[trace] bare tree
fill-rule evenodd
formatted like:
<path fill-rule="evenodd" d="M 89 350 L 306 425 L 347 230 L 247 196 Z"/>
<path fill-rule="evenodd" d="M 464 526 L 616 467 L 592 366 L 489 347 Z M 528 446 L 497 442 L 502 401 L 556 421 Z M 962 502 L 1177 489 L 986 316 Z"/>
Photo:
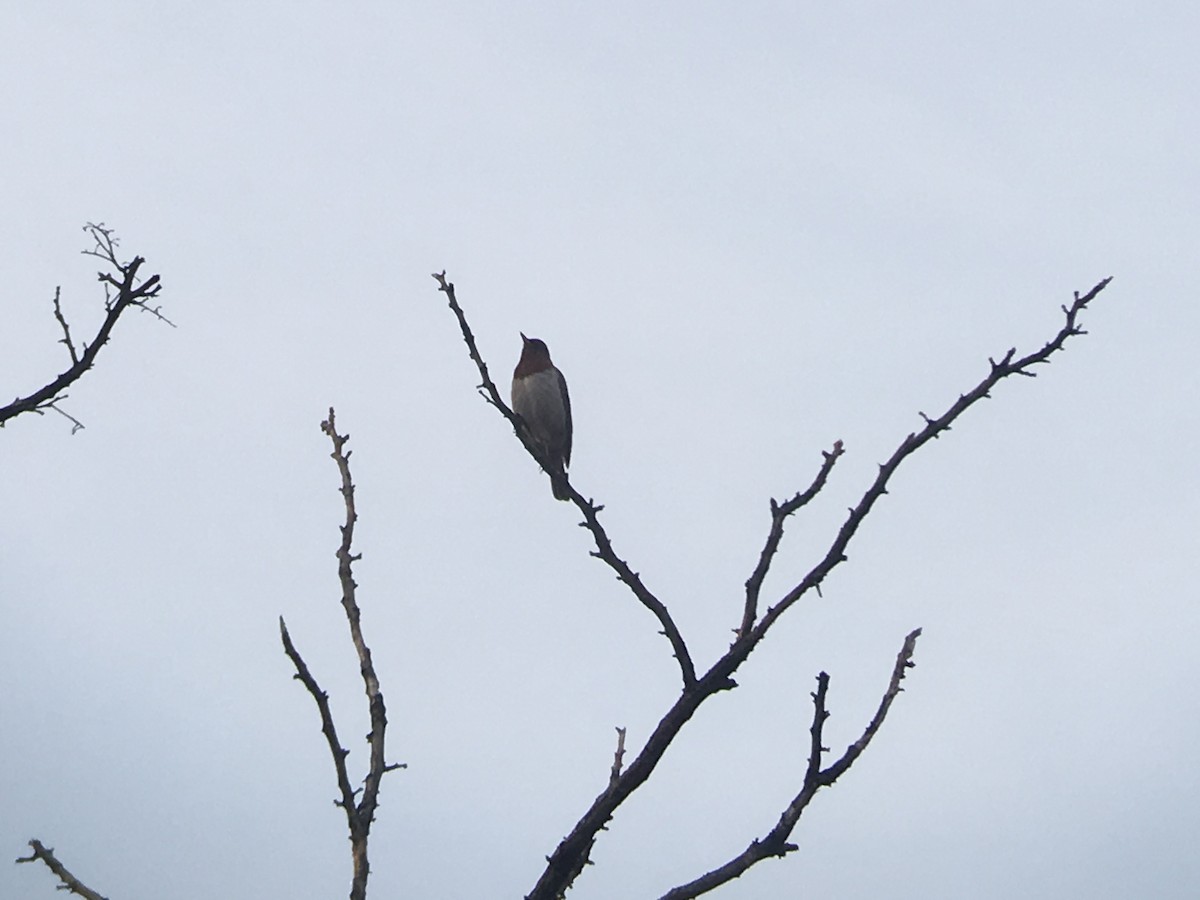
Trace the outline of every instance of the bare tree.
<path fill-rule="evenodd" d="M 665 605 L 616 551 L 598 516 L 603 508 L 568 484 L 564 488 L 580 511 L 597 547 L 591 554 L 606 563 L 656 619 L 679 667 L 681 692 L 629 764 L 624 767 L 625 733 L 619 728 L 618 748 L 606 784 L 581 818 L 547 858 L 546 868 L 525 900 L 559 900 L 575 882 L 589 861 L 594 842 L 621 804 L 647 781 L 687 721 L 715 694 L 737 687 L 734 675 L 785 612 L 813 590 L 819 594 L 822 582 L 845 560 L 848 547 L 866 516 L 885 493 L 898 466 L 925 444 L 950 429 L 957 419 L 1010 375 L 1035 377 L 1034 367 L 1049 362 L 1070 337 L 1085 333 L 1077 317 L 1111 280 L 1107 278 L 1063 308 L 1065 320 L 1058 332 L 1039 349 L 1018 357 L 1015 347 L 990 363 L 986 376 L 935 418 L 920 412 L 924 427 L 906 436 L 879 470 L 828 545 L 827 550 L 803 578 L 759 614 L 762 585 L 782 541 L 786 520 L 819 494 L 844 449 L 839 440 L 826 453 L 811 486 L 782 502 L 770 500 L 771 521 L 758 562 L 746 582 L 740 617 L 730 649 L 699 674 L 685 640 Z M 667 891 L 661 900 L 683 900 L 704 894 L 735 878 L 761 860 L 794 852 L 798 847 L 788 840 L 802 813 L 819 789 L 831 784 L 850 768 L 882 725 L 912 658 L 920 628 L 907 635 L 877 712 L 856 741 L 834 760 L 823 766 L 827 749 L 822 745 L 829 677 L 824 671 L 818 675 L 811 732 L 811 751 L 799 792 L 787 804 L 776 825 L 737 854 L 696 879 Z M 520 419 L 503 401 L 480 353 L 452 285 L 443 272 L 433 275 L 456 317 L 466 346 L 481 376 L 480 394 L 512 424 L 526 449 L 546 470 L 551 470 Z"/>
<path fill-rule="evenodd" d="M 61 287 L 56 288 L 53 303 L 55 316 L 64 335 L 59 342 L 66 346 L 71 363 L 65 371 L 39 389 L 0 408 L 0 428 L 9 420 L 23 413 L 44 414 L 46 410 L 54 410 L 73 422 L 72 434 L 85 426 L 79 421 L 56 404 L 67 398 L 66 389 L 92 367 L 101 348 L 107 343 L 118 320 L 127 309 L 134 308 L 150 313 L 168 324 L 173 325 L 161 312 L 161 307 L 150 307 L 147 302 L 158 296 L 161 286 L 158 274 L 139 280 L 139 272 L 146 259 L 138 255 L 124 264 L 117 257 L 118 241 L 112 230 L 101 224 L 88 223 L 84 229 L 94 243 L 82 253 L 101 259 L 105 266 L 97 275 L 105 287 L 105 317 L 92 341 L 77 346 L 61 306 Z"/>
<path fill-rule="evenodd" d="M 648 780 L 686 722 L 715 694 L 738 687 L 734 676 L 784 613 L 811 592 L 819 594 L 823 581 L 847 558 L 846 552 L 861 524 L 887 490 L 894 473 L 910 455 L 951 428 L 959 417 L 1012 374 L 1035 378 L 1035 367 L 1049 362 L 1071 336 L 1085 334 L 1078 317 L 1111 280 L 1106 279 L 1062 308 L 1066 321 L 1041 348 L 1018 357 L 1015 347 L 990 363 L 985 377 L 935 418 L 920 412 L 924 427 L 906 436 L 883 464 L 808 573 L 760 611 L 762 586 L 781 545 L 787 520 L 820 494 L 845 449 L 839 440 L 825 453 L 810 486 L 784 501 L 770 500 L 770 524 L 757 562 L 745 583 L 745 593 L 738 603 L 735 637 L 727 651 L 703 671 L 698 671 L 686 641 L 665 604 L 616 551 L 598 516 L 604 508 L 566 483 L 565 488 L 596 543 L 592 555 L 605 562 L 655 618 L 679 668 L 680 693 L 627 765 L 625 728 L 617 727 L 617 745 L 609 772 L 597 774 L 601 792 L 548 857 L 545 869 L 525 900 L 561 900 L 589 863 L 593 845 L 620 805 Z M 386 707 L 369 651 L 362 634 L 352 564 L 360 557 L 351 551 L 356 515 L 346 436 L 337 432 L 332 408 L 321 429 L 331 438 L 346 510 L 337 556 L 343 606 L 358 659 L 370 710 L 369 765 L 361 789 L 353 788 L 345 762 L 348 752 L 338 737 L 327 698 L 296 649 L 281 617 L 280 626 L 284 649 L 317 706 L 324 735 L 334 763 L 340 806 L 346 814 L 351 841 L 353 867 L 351 900 L 365 899 L 369 869 L 367 847 L 383 774 L 400 766 L 385 763 Z M 905 637 L 877 709 L 857 739 L 834 758 L 824 743 L 830 676 L 822 671 L 816 678 L 807 765 L 797 776 L 798 792 L 788 800 L 774 826 L 704 874 L 666 891 L 659 900 L 694 898 L 724 885 L 764 859 L 784 856 L 798 849 L 789 838 L 816 793 L 847 772 L 876 735 L 901 689 L 922 629 L 914 629 Z M 457 319 L 470 356 L 480 373 L 480 394 L 506 418 L 529 454 L 541 464 L 540 448 L 519 417 L 502 401 L 445 272 L 434 276 Z M 29 842 L 34 852 L 18 862 L 42 860 L 60 880 L 60 888 L 94 899 L 100 896 L 83 885 L 38 841 Z"/>
<path fill-rule="evenodd" d="M 304 685 L 315 701 L 326 740 L 333 760 L 339 796 L 335 804 L 344 810 L 348 823 L 352 860 L 351 900 L 365 900 L 369 875 L 368 844 L 370 831 L 378 804 L 379 791 L 383 775 L 405 765 L 385 763 L 385 742 L 387 722 L 385 701 L 361 627 L 361 612 L 357 602 L 353 565 L 361 557 L 352 550 L 356 522 L 355 491 L 349 464 L 351 452 L 344 448 L 350 437 L 336 431 L 335 411 L 331 408 L 327 419 L 321 423 L 321 429 L 331 440 L 345 508 L 344 524 L 340 525 L 341 539 L 336 553 L 342 605 L 347 618 L 368 701 L 371 729 L 366 737 L 369 753 L 368 769 L 360 789 L 352 785 L 346 763 L 350 751 L 342 746 L 332 714 L 328 695 L 320 686 L 295 646 L 282 615 L 278 621 L 284 651 L 296 669 L 294 677 Z M 35 839 L 28 842 L 33 851 L 29 856 L 16 859 L 18 863 L 42 861 L 60 881 L 59 888 L 92 900 L 106 900 L 66 869 L 51 850 Z"/>

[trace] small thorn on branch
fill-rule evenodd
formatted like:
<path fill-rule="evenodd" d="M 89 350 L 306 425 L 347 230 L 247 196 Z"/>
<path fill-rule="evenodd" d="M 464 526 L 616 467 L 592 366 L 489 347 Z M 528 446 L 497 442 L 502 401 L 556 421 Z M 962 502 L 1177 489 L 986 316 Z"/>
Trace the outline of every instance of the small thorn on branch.
<path fill-rule="evenodd" d="M 610 789 L 616 786 L 619 780 L 623 764 L 623 758 L 625 753 L 626 727 L 616 727 L 617 737 L 617 745 L 610 774 L 610 780 L 609 785 Z"/>

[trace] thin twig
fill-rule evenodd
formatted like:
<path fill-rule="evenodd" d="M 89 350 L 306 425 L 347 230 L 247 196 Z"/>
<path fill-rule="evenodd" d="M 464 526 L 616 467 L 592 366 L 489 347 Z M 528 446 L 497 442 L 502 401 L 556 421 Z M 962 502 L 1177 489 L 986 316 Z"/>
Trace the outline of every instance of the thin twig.
<path fill-rule="evenodd" d="M 55 856 L 53 848 L 46 848 L 38 839 L 33 839 L 28 842 L 33 851 L 28 857 L 19 857 L 14 861 L 19 864 L 41 860 L 61 882 L 58 888 L 85 898 L 89 900 L 107 900 L 102 895 L 85 885 L 64 866 Z"/>
<path fill-rule="evenodd" d="M 51 410 L 63 416 L 73 423 L 71 434 L 74 434 L 86 427 L 82 422 L 58 406 L 58 403 L 69 398 L 67 394 L 62 394 L 61 396 L 52 401 L 45 403 L 38 409 L 33 411 L 40 413 L 47 409 Z"/>
<path fill-rule="evenodd" d="M 486 400 L 501 411 L 519 433 L 523 431 L 520 418 L 505 404 L 489 374 L 488 367 L 478 350 L 475 339 L 463 312 L 457 301 L 453 283 L 447 281 L 445 271 L 431 275 L 439 283 L 439 290 L 447 295 L 448 304 L 456 316 L 471 359 L 476 364 L 482 379 L 478 388 Z"/>
<path fill-rule="evenodd" d="M 695 667 L 685 641 L 666 607 L 623 559 L 617 555 L 607 534 L 597 516 L 603 508 L 583 496 L 564 479 L 564 485 L 570 498 L 582 512 L 585 520 L 580 524 L 592 533 L 597 549 L 591 555 L 605 562 L 630 589 L 641 603 L 654 614 L 670 644 L 678 664 L 685 689 L 696 682 Z M 528 435 L 521 419 L 505 404 L 489 374 L 487 366 L 479 352 L 474 337 L 456 297 L 453 284 L 447 280 L 444 271 L 431 275 L 439 283 L 439 290 L 446 294 L 449 306 L 456 316 L 471 359 L 475 362 L 481 378 L 479 389 L 485 400 L 495 407 L 509 420 L 526 449 L 543 468 L 547 468 L 534 440 Z"/>

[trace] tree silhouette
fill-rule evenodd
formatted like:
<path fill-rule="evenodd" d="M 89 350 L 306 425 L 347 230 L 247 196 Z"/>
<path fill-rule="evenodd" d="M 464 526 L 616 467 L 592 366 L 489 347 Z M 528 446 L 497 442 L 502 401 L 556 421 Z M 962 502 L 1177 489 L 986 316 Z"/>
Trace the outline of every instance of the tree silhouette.
<path fill-rule="evenodd" d="M 988 373 L 937 418 L 920 413 L 925 426 L 904 438 L 849 513 L 821 558 L 800 581 L 759 614 L 761 587 L 782 541 L 786 520 L 819 494 L 844 449 L 839 440 L 826 453 L 811 486 L 784 502 L 770 501 L 771 522 L 758 563 L 746 582 L 740 622 L 730 648 L 704 672 L 698 674 L 686 642 L 665 605 L 616 552 L 598 517 L 603 508 L 568 484 L 565 489 L 583 516 L 582 525 L 592 533 L 596 548 L 591 554 L 604 562 L 656 618 L 678 664 L 682 683 L 680 693 L 628 766 L 623 765 L 624 738 L 622 734 L 608 783 L 547 859 L 546 868 L 526 900 L 557 900 L 571 887 L 589 862 L 592 846 L 619 806 L 646 782 L 686 722 L 715 694 L 737 687 L 733 676 L 784 613 L 811 591 L 819 593 L 821 584 L 846 558 L 846 551 L 863 521 L 884 494 L 898 466 L 925 444 L 950 429 L 959 417 L 1010 375 L 1035 376 L 1034 367 L 1048 363 L 1071 336 L 1085 334 L 1077 317 L 1112 279 L 1105 279 L 1062 309 L 1066 320 L 1058 332 L 1038 350 L 1019 356 L 1013 347 L 998 360 L 989 358 Z M 784 856 L 798 848 L 787 840 L 805 808 L 819 789 L 831 784 L 851 767 L 880 727 L 898 693 L 921 631 L 918 627 L 907 635 L 877 711 L 858 739 L 830 764 L 822 765 L 827 748 L 822 745 L 829 677 L 824 671 L 817 676 L 811 732 L 811 752 L 800 790 L 788 803 L 775 826 L 741 852 L 705 874 L 664 894 L 663 900 L 697 897 L 737 877 L 752 865 L 770 856 Z M 469 354 L 479 371 L 481 396 L 511 422 L 527 451 L 539 462 L 538 448 L 492 382 L 453 287 L 443 272 L 433 275 L 456 317 Z"/>
<path fill-rule="evenodd" d="M 596 545 L 591 554 L 609 567 L 654 618 L 675 659 L 680 680 L 679 693 L 639 749 L 628 751 L 625 728 L 617 727 L 617 744 L 609 771 L 596 774 L 600 792 L 549 855 L 544 870 L 525 900 L 559 900 L 588 866 L 595 841 L 620 806 L 650 778 L 685 724 L 716 694 L 737 688 L 735 675 L 784 614 L 813 591 L 819 595 L 823 581 L 847 559 L 847 548 L 904 461 L 926 444 L 951 429 L 961 416 L 1011 375 L 1036 377 L 1035 367 L 1048 363 L 1072 336 L 1085 334 L 1078 317 L 1110 282 L 1106 278 L 1062 308 L 1065 319 L 1060 329 L 1040 348 L 1019 356 L 1015 348 L 989 361 L 984 377 L 936 417 L 919 413 L 924 426 L 902 438 L 805 575 L 763 606 L 763 585 L 782 544 L 787 521 L 820 494 L 845 450 L 840 440 L 825 451 L 810 485 L 786 500 L 770 500 L 770 521 L 757 563 L 745 581 L 745 592 L 731 608 L 734 638 L 726 651 L 706 668 L 698 668 L 686 640 L 663 601 L 643 581 L 637 571 L 618 554 L 599 517 L 604 508 L 564 479 L 564 488 Z M 383 774 L 400 766 L 386 763 L 384 743 L 387 721 L 383 695 L 362 630 L 352 566 L 358 558 L 352 547 L 356 518 L 347 436 L 338 433 L 332 408 L 321 429 L 331 440 L 346 508 L 337 555 L 341 598 L 362 675 L 370 715 L 369 766 L 360 790 L 352 786 L 327 696 L 299 654 L 281 617 L 281 639 L 299 679 L 314 699 L 335 769 L 339 805 L 347 817 L 353 864 L 351 899 L 365 900 L 369 870 L 367 847 Z M 916 627 L 905 636 L 878 706 L 857 739 L 838 754 L 824 745 L 824 726 L 829 714 L 830 675 L 822 671 L 816 676 L 807 764 L 797 775 L 797 792 L 787 800 L 776 823 L 712 869 L 664 892 L 659 900 L 682 900 L 699 896 L 724 885 L 764 859 L 784 856 L 799 849 L 790 839 L 804 811 L 821 789 L 832 784 L 852 767 L 878 732 L 902 688 L 922 629 Z M 456 318 L 469 355 L 480 375 L 479 392 L 509 423 L 528 453 L 541 464 L 539 446 L 502 398 L 477 347 L 453 286 L 442 273 L 433 275 Z M 109 318 L 115 323 L 117 303 L 145 308 L 145 300 L 157 294 L 157 275 L 137 286 L 135 281 L 140 258 L 124 267 L 116 263 L 111 244 L 97 241 L 122 277 L 100 278 L 119 292 L 108 304 Z M 67 373 L 23 402 L 22 412 L 50 408 L 63 388 L 87 369 L 111 328 L 110 322 L 83 355 L 77 355 L 56 302 L 56 308 L 77 373 L 66 382 Z M 61 888 L 88 898 L 100 897 L 64 868 L 50 850 L 32 840 L 33 853 L 19 862 L 43 861 L 59 879 Z M 108 232 L 89 225 L 106 239 Z"/>

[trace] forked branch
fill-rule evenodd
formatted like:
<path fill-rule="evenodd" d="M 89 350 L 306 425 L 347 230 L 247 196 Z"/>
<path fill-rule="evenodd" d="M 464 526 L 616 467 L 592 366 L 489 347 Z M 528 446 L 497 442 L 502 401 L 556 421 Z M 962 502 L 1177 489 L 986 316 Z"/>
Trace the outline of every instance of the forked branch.
<path fill-rule="evenodd" d="M 721 866 L 686 884 L 679 886 L 664 894 L 660 900 L 688 900 L 708 892 L 738 877 L 753 865 L 770 857 L 781 857 L 799 848 L 788 840 L 804 811 L 820 789 L 831 785 L 850 768 L 878 732 L 894 700 L 902 690 L 901 682 L 911 667 L 915 644 L 922 631 L 918 628 L 908 634 L 899 653 L 887 688 L 876 712 L 860 737 L 831 765 L 822 770 L 821 763 L 825 751 L 823 729 L 829 714 L 826 703 L 830 677 L 823 671 L 817 677 L 817 689 L 812 695 L 814 708 L 811 728 L 810 753 L 802 788 L 784 811 L 775 827 L 762 838 L 752 841 L 745 850 Z"/>
<path fill-rule="evenodd" d="M 147 301 L 159 296 L 160 280 L 157 274 L 141 280 L 138 272 L 145 261 L 140 255 L 125 263 L 120 262 L 116 254 L 118 242 L 110 229 L 101 224 L 89 224 L 84 229 L 93 240 L 93 246 L 82 252 L 102 260 L 107 268 L 98 272 L 98 278 L 105 286 L 105 318 L 92 341 L 79 347 L 75 343 L 61 305 L 61 289 L 56 289 L 53 304 L 55 317 L 65 336 L 59 341 L 66 346 L 72 364 L 57 377 L 41 388 L 0 408 L 0 427 L 15 416 L 29 412 L 44 414 L 46 410 L 54 410 L 73 421 L 73 433 L 84 427 L 79 421 L 55 405 L 66 397 L 64 391 L 92 367 L 102 346 L 107 343 L 120 316 L 131 307 L 141 309 L 172 325 L 161 313 L 161 307 L 150 307 Z"/>
<path fill-rule="evenodd" d="M 341 602 L 348 620 L 369 705 L 371 730 L 366 739 L 369 750 L 369 767 L 364 780 L 361 799 L 356 802 L 346 765 L 347 750 L 340 743 L 326 693 L 321 689 L 293 644 L 282 616 L 280 620 L 281 637 L 285 652 L 296 669 L 295 678 L 303 683 L 316 702 L 322 723 L 322 728 L 334 762 L 340 797 L 336 802 L 345 811 L 350 835 L 353 864 L 351 900 L 365 900 L 369 874 L 368 845 L 371 825 L 374 820 L 382 777 L 385 773 L 404 765 L 388 765 L 385 760 L 386 708 L 370 652 L 361 631 L 361 614 L 357 602 L 352 566 L 361 556 L 352 552 L 352 541 L 357 517 L 349 461 L 352 452 L 344 449 L 350 436 L 338 434 L 335 425 L 335 414 L 331 407 L 328 418 L 320 425 L 333 444 L 332 457 L 338 465 L 345 508 L 345 520 L 341 528 L 341 539 L 337 552 L 339 580 L 342 592 Z"/>
<path fill-rule="evenodd" d="M 1087 306 L 1111 281 L 1111 277 L 1104 279 L 1082 296 L 1076 291 L 1072 305 L 1062 307 L 1066 321 L 1055 336 L 1040 349 L 1014 360 L 1015 348 L 1009 350 L 999 363 L 989 358 L 990 370 L 980 383 L 959 397 L 940 417 L 933 418 L 921 413 L 925 426 L 920 430 L 907 436 L 887 461 L 880 465 L 878 474 L 856 505 L 850 509 L 848 516 L 823 558 L 803 579 L 766 612 L 756 627 L 742 637 L 741 641 L 747 644 L 747 653 L 766 633 L 783 612 L 813 588 L 818 588 L 833 569 L 846 560 L 845 552 L 851 540 L 877 500 L 886 493 L 890 479 L 902 462 L 931 440 L 950 430 L 953 423 L 977 402 L 990 396 L 991 390 L 1004 379 L 1015 374 L 1032 377 L 1037 374 L 1028 370 L 1035 365 L 1048 363 L 1053 354 L 1061 350 L 1069 337 L 1086 333 L 1078 323 L 1078 316 Z"/>
<path fill-rule="evenodd" d="M 842 442 L 837 440 L 830 451 L 823 452 L 824 461 L 813 482 L 808 489 L 797 494 L 782 504 L 772 499 L 770 504 L 772 523 L 757 565 L 746 583 L 746 596 L 741 627 L 737 631 L 738 636 L 747 635 L 756 621 L 758 601 L 762 585 L 783 537 L 785 522 L 787 518 L 814 499 L 824 486 L 833 467 L 844 451 Z"/>

